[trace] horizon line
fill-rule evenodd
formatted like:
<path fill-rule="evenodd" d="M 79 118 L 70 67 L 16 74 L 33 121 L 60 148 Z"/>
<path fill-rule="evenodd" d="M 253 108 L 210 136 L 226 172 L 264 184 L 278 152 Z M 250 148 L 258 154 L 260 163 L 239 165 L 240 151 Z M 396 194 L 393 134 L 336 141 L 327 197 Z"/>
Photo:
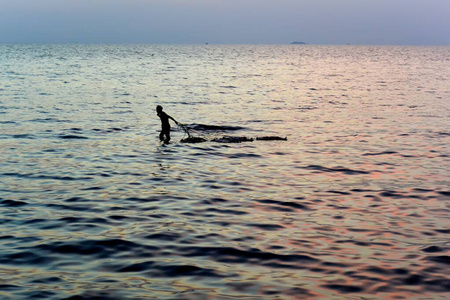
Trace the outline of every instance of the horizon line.
<path fill-rule="evenodd" d="M 0 40 L 0 45 L 198 45 L 196 46 L 202 45 L 206 46 L 211 45 L 221 45 L 225 46 L 230 45 L 266 46 L 293 46 L 297 47 L 306 46 L 415 46 L 419 47 L 436 46 L 450 46 L 450 44 L 372 44 L 332 43 L 313 43 L 295 44 L 294 42 L 284 43 L 213 43 L 209 42 L 201 43 L 143 43 L 139 42 L 135 43 L 125 42 L 61 42 L 1 42 Z"/>

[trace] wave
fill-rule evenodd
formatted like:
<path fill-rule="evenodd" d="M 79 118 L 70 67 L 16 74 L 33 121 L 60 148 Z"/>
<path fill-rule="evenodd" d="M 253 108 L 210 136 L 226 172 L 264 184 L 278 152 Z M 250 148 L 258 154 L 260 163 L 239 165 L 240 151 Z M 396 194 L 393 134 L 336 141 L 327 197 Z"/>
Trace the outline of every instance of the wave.
<path fill-rule="evenodd" d="M 351 169 L 342 167 L 338 167 L 330 168 L 318 165 L 310 165 L 306 167 L 302 167 L 305 169 L 318 171 L 325 172 L 329 172 L 334 173 L 332 172 L 343 173 L 349 175 L 365 174 L 369 174 L 371 173 L 370 171 L 356 170 Z"/>

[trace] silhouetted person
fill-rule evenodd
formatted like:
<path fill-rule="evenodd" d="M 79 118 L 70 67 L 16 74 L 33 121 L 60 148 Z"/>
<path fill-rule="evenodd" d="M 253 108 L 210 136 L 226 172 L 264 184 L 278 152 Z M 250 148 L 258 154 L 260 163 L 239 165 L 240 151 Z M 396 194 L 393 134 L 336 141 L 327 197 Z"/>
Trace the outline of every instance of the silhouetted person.
<path fill-rule="evenodd" d="M 170 131 L 171 127 L 170 126 L 169 119 L 173 120 L 178 126 L 180 124 L 173 118 L 164 112 L 163 111 L 163 107 L 159 105 L 156 107 L 157 115 L 160 117 L 161 121 L 162 129 L 160 135 L 159 134 L 160 141 L 164 141 L 165 143 L 169 143 L 170 139 Z M 164 138 L 165 135 L 165 140 Z"/>

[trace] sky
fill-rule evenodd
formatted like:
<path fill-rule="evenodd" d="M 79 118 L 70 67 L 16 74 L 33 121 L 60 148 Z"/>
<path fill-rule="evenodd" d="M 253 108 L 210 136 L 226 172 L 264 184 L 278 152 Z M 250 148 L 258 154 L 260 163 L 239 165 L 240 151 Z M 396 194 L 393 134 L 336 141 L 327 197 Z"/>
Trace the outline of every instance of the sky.
<path fill-rule="evenodd" d="M 450 0 L 444 0 L 0 0 L 0 43 L 43 43 L 158 44 L 288 44 L 294 41 L 301 41 L 310 44 L 407 45 L 450 45 Z"/>

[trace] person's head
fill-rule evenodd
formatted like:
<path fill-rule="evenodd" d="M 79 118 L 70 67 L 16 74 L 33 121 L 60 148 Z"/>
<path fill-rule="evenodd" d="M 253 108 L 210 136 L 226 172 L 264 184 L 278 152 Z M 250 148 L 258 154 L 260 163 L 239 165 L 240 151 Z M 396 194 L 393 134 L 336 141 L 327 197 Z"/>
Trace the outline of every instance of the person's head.
<path fill-rule="evenodd" d="M 159 104 L 156 108 L 157 113 L 161 113 L 163 109 L 162 105 L 161 107 Z"/>

